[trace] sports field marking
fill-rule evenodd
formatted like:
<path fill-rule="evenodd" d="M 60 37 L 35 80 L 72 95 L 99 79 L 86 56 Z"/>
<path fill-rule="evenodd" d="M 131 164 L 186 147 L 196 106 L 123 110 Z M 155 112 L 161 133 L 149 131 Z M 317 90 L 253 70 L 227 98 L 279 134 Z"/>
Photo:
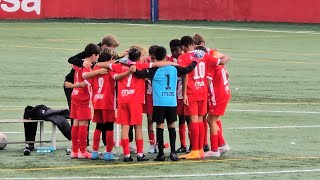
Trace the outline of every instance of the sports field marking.
<path fill-rule="evenodd" d="M 42 47 L 37 46 L 19 45 L 0 45 L 0 47 L 9 47 L 20 48 L 24 48 L 39 49 L 45 49 L 54 50 L 58 50 L 73 51 L 79 51 L 79 49 L 65 48 L 54 47 L 50 47 L 40 46 Z"/>
<path fill-rule="evenodd" d="M 320 157 L 315 156 L 311 156 L 309 157 L 249 157 L 241 158 L 219 159 L 198 160 L 190 161 L 186 160 L 175 162 L 168 161 L 162 162 L 152 162 L 135 164 L 129 163 L 131 164 L 110 164 L 96 165 L 92 164 L 88 165 L 66 166 L 62 166 L 37 168 L 28 168 L 6 169 L 0 169 L 0 172 L 5 172 L 24 171 L 39 171 L 58 170 L 62 170 L 79 169 L 83 169 L 104 168 L 109 168 L 130 167 L 138 167 L 156 165 L 180 164 L 191 164 L 195 163 L 195 164 L 199 163 L 218 162 L 240 161 L 255 161 L 276 160 L 295 160 L 316 159 L 320 159 Z"/>
<path fill-rule="evenodd" d="M 173 178 L 194 177 L 202 177 L 223 176 L 244 176 L 257 175 L 278 174 L 302 173 L 305 173 L 320 172 L 320 169 L 300 169 L 296 170 L 291 170 L 271 171 L 264 171 L 244 172 L 239 172 L 221 173 L 201 174 L 183 174 L 163 175 L 156 175 L 136 176 L 91 176 L 81 177 L 77 176 L 71 177 L 72 176 L 60 177 L 55 177 L 35 178 L 0 178 L 0 180 L 7 180 L 11 179 L 16 180 L 30 180 L 51 179 L 139 179 L 144 178 L 142 179 L 157 178 Z"/>
<path fill-rule="evenodd" d="M 260 29 L 241 28 L 222 27 L 215 27 L 201 26 L 197 26 L 189 25 L 191 26 L 173 25 L 168 25 L 150 24 L 131 24 L 129 23 L 125 25 L 134 26 L 153 27 L 173 28 L 194 29 L 215 30 L 236 31 L 257 32 L 279 33 L 294 34 L 299 34 L 316 35 L 320 35 L 320 32 L 310 31 L 295 31 L 277 30 Z M 109 23 L 112 24 L 124 24 L 122 23 Z"/>
<path fill-rule="evenodd" d="M 320 112 L 314 111 L 289 111 L 271 110 L 263 110 L 243 109 L 245 110 L 237 109 L 227 109 L 227 111 L 236 112 L 253 112 L 270 113 L 285 113 L 302 114 L 320 114 Z M 26 107 L 20 106 L 0 106 L 0 111 L 4 111 L 13 110 L 11 111 L 20 110 L 24 110 L 22 109 Z M 52 106 L 52 108 L 66 108 L 68 107 L 60 106 Z"/>
<path fill-rule="evenodd" d="M 239 61 L 237 60 L 242 61 L 249 61 L 264 62 L 278 63 L 287 64 L 308 64 L 319 65 L 320 63 L 318 62 L 319 63 L 315 62 L 308 62 L 294 61 L 290 61 L 276 60 L 260 59 L 250 59 L 244 58 L 246 59 L 238 58 L 234 58 L 233 62 L 234 60 Z"/>
<path fill-rule="evenodd" d="M 320 125 L 298 125 L 294 126 L 264 126 L 258 127 L 260 126 L 252 127 L 234 127 L 224 128 L 224 130 L 247 130 L 264 129 L 285 129 L 302 128 L 320 128 Z M 9 134 L 24 134 L 24 132 L 15 132 L 17 131 L 11 132 L 6 132 L 2 131 L 2 133 Z M 49 131 L 44 131 L 44 133 L 50 134 L 53 132 Z M 148 129 L 141 129 L 144 131 L 148 131 Z M 92 133 L 95 131 L 90 131 L 88 132 Z M 36 133 L 39 134 L 39 132 Z"/>

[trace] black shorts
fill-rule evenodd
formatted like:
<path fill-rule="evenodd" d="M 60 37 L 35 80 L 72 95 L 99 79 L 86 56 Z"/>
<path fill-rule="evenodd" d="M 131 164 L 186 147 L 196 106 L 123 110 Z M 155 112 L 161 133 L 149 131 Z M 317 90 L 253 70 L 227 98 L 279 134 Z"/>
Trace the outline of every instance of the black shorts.
<path fill-rule="evenodd" d="M 173 122 L 177 121 L 177 107 L 158 106 L 154 106 L 153 109 L 153 113 L 152 120 L 158 124 L 164 123 L 165 118 L 166 119 L 168 124 L 175 123 Z"/>

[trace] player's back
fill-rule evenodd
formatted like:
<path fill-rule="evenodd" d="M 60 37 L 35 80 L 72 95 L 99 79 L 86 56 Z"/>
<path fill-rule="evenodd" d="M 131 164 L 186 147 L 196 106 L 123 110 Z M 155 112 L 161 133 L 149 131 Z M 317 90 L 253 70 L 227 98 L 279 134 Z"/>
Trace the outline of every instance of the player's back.
<path fill-rule="evenodd" d="M 93 105 L 94 109 L 103 109 L 114 110 L 115 108 L 115 81 L 112 76 L 112 73 L 108 73 L 103 75 L 98 75 L 93 78 L 92 83 L 93 101 Z M 93 71 L 101 69 L 100 67 L 96 66 L 95 66 Z"/>
<path fill-rule="evenodd" d="M 179 57 L 178 62 L 181 66 L 185 67 L 189 65 L 193 60 L 197 61 L 197 65 L 194 70 L 190 72 L 187 76 L 187 93 L 189 101 L 193 101 L 204 100 L 206 99 L 207 88 L 206 83 L 206 59 L 202 58 L 203 59 L 195 59 L 194 56 L 194 51 L 190 51 L 190 52 L 184 54 Z"/>
<path fill-rule="evenodd" d="M 137 78 L 131 74 L 130 75 L 125 77 L 122 79 L 117 81 L 118 83 L 118 103 L 130 103 L 130 102 L 143 104 L 144 103 L 145 89 L 145 80 L 141 78 Z M 121 64 L 113 64 L 111 69 L 118 74 L 129 71 L 129 67 L 125 65 Z M 150 66 L 150 63 L 137 63 L 136 66 L 138 70 L 144 69 Z"/>
<path fill-rule="evenodd" d="M 153 105 L 156 106 L 171 106 L 169 107 L 177 106 L 176 96 L 177 80 L 177 69 L 173 66 L 165 66 L 157 69 L 154 76 L 152 81 L 153 93 Z"/>

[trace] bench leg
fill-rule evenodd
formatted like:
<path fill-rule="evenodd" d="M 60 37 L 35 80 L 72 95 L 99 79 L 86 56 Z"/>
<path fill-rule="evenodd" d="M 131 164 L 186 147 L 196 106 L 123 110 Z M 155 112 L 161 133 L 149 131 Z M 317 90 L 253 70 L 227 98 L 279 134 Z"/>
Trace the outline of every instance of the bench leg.
<path fill-rule="evenodd" d="M 52 123 L 52 146 L 55 151 L 56 149 L 56 125 Z"/>
<path fill-rule="evenodd" d="M 44 130 L 44 121 L 41 121 L 40 124 L 40 146 L 43 146 L 43 142 Z"/>

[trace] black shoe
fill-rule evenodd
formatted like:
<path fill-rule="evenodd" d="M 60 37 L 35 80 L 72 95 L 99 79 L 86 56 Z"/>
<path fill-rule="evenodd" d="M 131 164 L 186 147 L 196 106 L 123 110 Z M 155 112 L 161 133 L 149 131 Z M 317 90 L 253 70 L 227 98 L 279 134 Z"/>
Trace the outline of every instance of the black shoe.
<path fill-rule="evenodd" d="M 149 161 L 149 160 L 145 155 L 141 156 L 137 155 L 137 161 Z"/>
<path fill-rule="evenodd" d="M 206 152 L 210 151 L 210 148 L 208 144 L 207 144 L 203 146 L 203 151 Z"/>
<path fill-rule="evenodd" d="M 170 156 L 169 156 L 172 162 L 173 161 L 178 161 L 179 159 L 176 153 L 170 153 Z"/>
<path fill-rule="evenodd" d="M 66 148 L 68 149 L 65 149 L 66 155 L 70 155 L 72 150 L 70 148 Z"/>
<path fill-rule="evenodd" d="M 28 149 L 30 151 L 34 151 L 35 147 L 34 149 L 34 144 L 25 144 L 25 149 Z"/>
<path fill-rule="evenodd" d="M 187 151 L 186 147 L 182 146 L 180 148 L 176 150 L 176 153 L 186 153 Z"/>
<path fill-rule="evenodd" d="M 165 161 L 165 156 L 163 155 L 157 155 L 157 157 L 153 160 L 156 161 Z"/>
<path fill-rule="evenodd" d="M 125 156 L 123 160 L 125 162 L 129 162 L 133 161 L 133 157 L 132 159 L 131 156 Z"/>

